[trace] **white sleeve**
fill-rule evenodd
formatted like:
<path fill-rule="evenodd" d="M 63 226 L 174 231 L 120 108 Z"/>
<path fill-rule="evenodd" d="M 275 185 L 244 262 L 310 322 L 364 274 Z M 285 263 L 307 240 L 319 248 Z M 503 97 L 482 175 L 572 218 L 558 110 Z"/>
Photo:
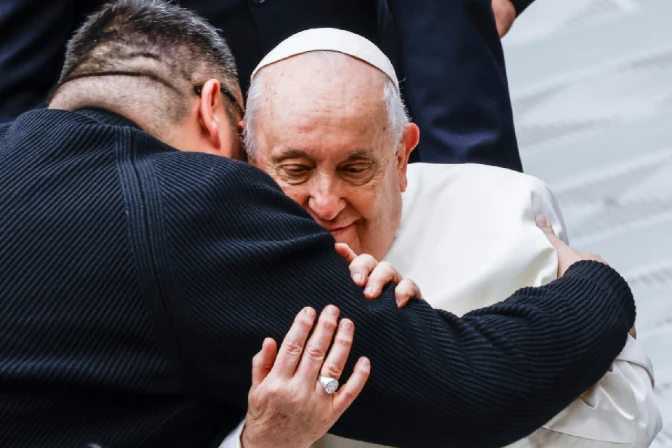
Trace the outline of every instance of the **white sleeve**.
<path fill-rule="evenodd" d="M 592 388 L 572 403 L 541 429 L 526 439 L 514 445 L 517 448 L 537 446 L 569 446 L 577 448 L 648 447 L 662 427 L 662 418 L 653 396 L 654 379 L 651 361 L 634 338 L 629 337 L 623 350 L 613 363 L 609 372 Z M 558 237 L 566 243 L 568 242 L 565 224 L 559 207 L 549 188 L 542 182 L 535 178 L 530 177 L 532 184 L 532 209 L 534 214 L 543 214 L 549 218 Z"/>
<path fill-rule="evenodd" d="M 244 420 L 230 433 L 229 433 L 225 439 L 219 447 L 220 448 L 242 448 L 241 438 L 243 430 L 245 426 L 245 420 Z"/>
<path fill-rule="evenodd" d="M 650 361 L 636 341 L 630 335 L 622 354 L 618 356 L 609 372 L 592 388 L 572 403 L 553 419 L 525 440 L 515 444 L 515 448 L 523 448 L 543 446 L 564 446 L 576 448 L 644 448 L 649 446 L 662 427 L 662 418 L 653 397 L 653 376 Z"/>

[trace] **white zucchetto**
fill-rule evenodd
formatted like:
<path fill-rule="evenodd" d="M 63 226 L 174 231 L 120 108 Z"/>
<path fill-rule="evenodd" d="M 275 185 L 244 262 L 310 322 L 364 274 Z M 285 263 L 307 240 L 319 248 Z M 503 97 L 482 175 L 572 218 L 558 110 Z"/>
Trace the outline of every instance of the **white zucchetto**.
<path fill-rule="evenodd" d="M 394 82 L 395 86 L 399 89 L 399 83 L 391 61 L 374 43 L 359 35 L 348 31 L 331 28 L 318 28 L 306 30 L 295 34 L 280 43 L 264 57 L 254 70 L 251 76 L 252 80 L 262 68 L 293 56 L 314 51 L 333 51 L 345 54 L 361 60 L 375 67 L 384 73 Z"/>

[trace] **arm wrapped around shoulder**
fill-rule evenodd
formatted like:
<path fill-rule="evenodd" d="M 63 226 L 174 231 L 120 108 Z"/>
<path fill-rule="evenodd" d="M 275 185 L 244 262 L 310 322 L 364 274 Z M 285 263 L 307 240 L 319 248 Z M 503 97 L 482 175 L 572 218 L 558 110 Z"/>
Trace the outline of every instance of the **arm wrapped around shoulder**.
<path fill-rule="evenodd" d="M 244 410 L 250 383 L 249 363 L 266 336 L 281 340 L 298 310 L 308 305 L 319 311 L 331 303 L 357 326 L 350 360 L 365 356 L 371 360 L 371 376 L 362 393 L 331 431 L 337 435 L 391 446 L 445 446 L 500 447 L 519 439 L 540 427 L 601 378 L 624 345 L 635 316 L 634 301 L 626 282 L 612 269 L 600 263 L 582 262 L 571 268 L 563 278 L 542 287 L 522 289 L 502 303 L 460 317 L 433 309 L 427 302 L 413 300 L 400 310 L 390 285 L 376 301 L 367 300 L 351 278 L 347 263 L 335 252 L 333 238 L 277 187 L 270 177 L 248 166 L 201 155 L 180 156 L 166 155 L 157 167 L 169 237 L 166 261 L 172 267 L 165 302 L 183 348 L 183 354 L 202 390 L 229 406 Z M 180 172 L 167 183 L 160 174 L 168 170 Z M 353 371 L 354 361 L 345 367 L 345 373 Z"/>
<path fill-rule="evenodd" d="M 369 399 L 383 405 L 376 413 L 375 420 L 392 421 L 400 419 L 413 422 L 414 431 L 402 439 L 400 433 L 408 431 L 408 425 L 400 421 L 388 429 L 389 439 L 377 441 L 395 446 L 395 440 L 406 440 L 405 446 L 428 446 L 432 443 L 475 447 L 504 446 L 527 435 L 544 424 L 541 414 L 556 414 L 599 380 L 623 346 L 634 318 L 634 302 L 626 282 L 611 268 L 598 262 L 579 262 L 569 269 L 564 277 L 543 287 L 522 289 L 507 300 L 490 307 L 469 313 L 461 318 L 441 311 L 442 320 L 431 317 L 429 307 L 418 301 L 399 311 L 399 319 L 408 330 L 412 354 L 399 367 L 383 372 L 388 360 L 372 354 L 372 365 L 380 367 L 372 372 L 393 381 L 396 399 L 391 396 L 390 384 L 371 382 L 353 406 L 335 426 L 331 433 L 372 441 L 368 432 L 372 418 L 365 419 Z M 381 331 L 376 334 L 392 348 L 398 343 Z M 359 320 L 359 335 L 374 324 Z M 397 415 L 401 397 L 405 403 L 403 416 Z M 437 428 L 447 428 L 441 437 L 433 431 Z M 409 390 L 404 384 L 410 380 L 413 384 Z"/>

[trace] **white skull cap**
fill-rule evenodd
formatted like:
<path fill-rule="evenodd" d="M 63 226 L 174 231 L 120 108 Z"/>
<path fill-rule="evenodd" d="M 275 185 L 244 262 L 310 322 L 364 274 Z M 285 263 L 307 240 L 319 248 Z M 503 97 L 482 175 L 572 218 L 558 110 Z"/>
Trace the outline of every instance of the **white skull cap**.
<path fill-rule="evenodd" d="M 333 51 L 345 54 L 361 60 L 375 67 L 384 73 L 394 82 L 395 86 L 399 89 L 399 83 L 393 66 L 388 58 L 374 43 L 359 35 L 348 31 L 331 28 L 317 28 L 307 30 L 294 34 L 280 43 L 264 57 L 254 70 L 251 77 L 253 80 L 262 68 L 293 56 L 314 51 Z"/>

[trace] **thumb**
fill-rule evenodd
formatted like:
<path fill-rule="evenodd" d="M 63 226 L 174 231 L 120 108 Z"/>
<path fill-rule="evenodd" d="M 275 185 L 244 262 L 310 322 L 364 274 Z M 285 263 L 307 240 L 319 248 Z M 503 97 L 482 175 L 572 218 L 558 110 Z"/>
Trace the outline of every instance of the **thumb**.
<path fill-rule="evenodd" d="M 551 225 L 547 217 L 543 215 L 536 215 L 535 218 L 536 225 L 544 232 L 552 245 L 557 249 L 562 246 L 564 246 L 564 244 L 561 240 L 557 238 Z"/>
<path fill-rule="evenodd" d="M 272 338 L 266 338 L 263 343 L 261 351 L 253 358 L 252 365 L 252 389 L 256 388 L 269 374 L 274 364 L 277 354 L 277 343 Z"/>

